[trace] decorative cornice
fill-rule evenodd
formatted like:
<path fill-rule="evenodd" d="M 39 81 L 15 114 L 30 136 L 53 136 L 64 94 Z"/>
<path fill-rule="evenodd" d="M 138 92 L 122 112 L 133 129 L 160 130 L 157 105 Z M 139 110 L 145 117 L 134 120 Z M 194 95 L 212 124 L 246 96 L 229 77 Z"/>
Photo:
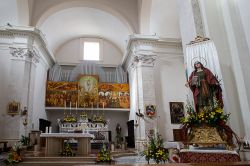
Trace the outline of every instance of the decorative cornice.
<path fill-rule="evenodd" d="M 127 48 L 124 56 L 123 59 L 122 65 L 126 72 L 130 68 L 135 66 L 137 61 L 141 59 L 141 64 L 145 65 L 149 65 L 153 66 L 156 59 L 156 57 L 160 59 L 168 60 L 172 59 L 171 60 L 182 57 L 183 58 L 182 46 L 181 41 L 177 39 L 161 38 L 157 36 L 134 35 L 133 35 L 131 35 L 129 39 L 127 44 Z"/>
<path fill-rule="evenodd" d="M 28 51 L 24 49 L 22 50 L 21 49 L 22 47 L 26 47 L 31 48 L 28 52 L 30 51 L 36 56 L 32 59 L 34 62 L 38 62 L 40 58 L 44 59 L 49 66 L 51 66 L 55 61 L 54 57 L 51 51 L 48 49 L 46 40 L 40 30 L 34 27 L 14 26 L 3 26 L 1 27 L 0 28 L 0 38 L 13 39 L 10 43 L 9 39 L 8 42 L 9 47 L 17 48 L 19 49 L 14 50 L 13 48 L 12 53 L 13 54 L 14 53 L 13 57 L 15 56 L 19 56 L 19 58 L 20 58 L 25 55 L 17 55 L 22 53 L 20 52 L 22 51 L 26 52 Z M 19 38 L 20 36 L 25 37 L 29 40 L 24 42 L 18 43 L 14 40 Z M 1 44 L 6 44 L 3 40 L 4 43 L 0 43 Z M 38 50 L 36 51 L 33 50 Z"/>

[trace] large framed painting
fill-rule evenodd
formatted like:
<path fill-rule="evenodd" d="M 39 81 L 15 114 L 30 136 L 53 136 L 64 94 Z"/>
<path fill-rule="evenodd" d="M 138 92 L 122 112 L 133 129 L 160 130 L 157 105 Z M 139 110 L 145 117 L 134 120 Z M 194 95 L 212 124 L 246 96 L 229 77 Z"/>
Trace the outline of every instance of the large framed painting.
<path fill-rule="evenodd" d="M 171 123 L 174 124 L 181 124 L 181 120 L 184 116 L 184 103 L 182 102 L 170 102 L 170 107 Z"/>
<path fill-rule="evenodd" d="M 99 86 L 99 107 L 112 108 L 130 108 L 130 100 L 129 89 L 129 85 L 124 83 L 123 84 L 115 83 L 100 83 Z"/>
<path fill-rule="evenodd" d="M 73 107 L 75 107 L 77 103 L 78 97 L 78 82 L 49 82 L 51 81 L 47 82 L 46 101 L 46 106 L 49 107 L 69 107 L 70 105 Z"/>
<path fill-rule="evenodd" d="M 47 84 L 47 91 L 77 91 L 78 89 L 78 83 L 76 82 L 54 82 L 48 81 Z"/>
<path fill-rule="evenodd" d="M 96 107 L 98 103 L 99 99 L 98 92 L 98 76 L 96 75 L 80 75 L 78 79 L 79 81 L 79 107 L 87 107 L 91 108 L 92 107 Z"/>

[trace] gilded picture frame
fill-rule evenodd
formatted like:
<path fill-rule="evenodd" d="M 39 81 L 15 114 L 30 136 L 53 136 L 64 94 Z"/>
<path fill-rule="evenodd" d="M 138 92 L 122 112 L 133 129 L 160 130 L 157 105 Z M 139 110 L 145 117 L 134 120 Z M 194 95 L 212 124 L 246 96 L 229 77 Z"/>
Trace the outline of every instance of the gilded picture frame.
<path fill-rule="evenodd" d="M 14 101 L 14 100 L 10 102 L 9 102 L 7 106 L 7 114 L 12 116 L 17 115 L 21 114 L 20 113 L 20 102 Z"/>
<path fill-rule="evenodd" d="M 171 123 L 174 124 L 181 124 L 181 120 L 184 116 L 184 102 L 170 102 L 170 107 Z"/>
<path fill-rule="evenodd" d="M 151 105 L 145 105 L 145 113 L 147 117 L 152 118 L 156 116 L 156 106 L 154 105 L 149 104 Z"/>

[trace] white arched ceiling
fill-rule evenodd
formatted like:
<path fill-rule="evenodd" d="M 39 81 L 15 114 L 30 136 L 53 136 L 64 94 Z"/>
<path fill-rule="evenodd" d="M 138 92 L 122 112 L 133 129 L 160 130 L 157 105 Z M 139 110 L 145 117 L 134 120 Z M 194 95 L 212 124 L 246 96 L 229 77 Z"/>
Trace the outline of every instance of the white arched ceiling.
<path fill-rule="evenodd" d="M 151 34 L 155 34 L 161 37 L 172 38 L 181 38 L 179 24 L 178 10 L 177 1 L 175 0 L 152 0 L 151 8 L 150 25 L 150 32 Z"/>
<path fill-rule="evenodd" d="M 121 20 L 127 27 L 130 30 L 131 34 L 137 32 L 138 27 L 137 14 L 138 14 L 137 9 L 137 0 L 125 0 L 127 1 L 121 0 L 73 0 L 52 0 L 54 1 L 48 0 L 36 0 L 34 14 L 33 12 L 32 25 L 35 26 L 39 26 L 51 15 L 61 10 L 77 7 L 85 7 L 99 9 L 109 13 L 115 16 Z"/>
<path fill-rule="evenodd" d="M 71 8 L 62 10 L 55 13 L 49 16 L 39 27 L 46 37 L 48 44 L 54 53 L 56 53 L 57 49 L 65 42 L 78 37 L 86 37 L 97 36 L 105 38 L 116 44 L 123 52 L 125 48 L 125 42 L 127 38 L 131 33 L 127 26 L 120 20 L 116 17 L 104 11 L 92 8 L 82 7 Z"/>

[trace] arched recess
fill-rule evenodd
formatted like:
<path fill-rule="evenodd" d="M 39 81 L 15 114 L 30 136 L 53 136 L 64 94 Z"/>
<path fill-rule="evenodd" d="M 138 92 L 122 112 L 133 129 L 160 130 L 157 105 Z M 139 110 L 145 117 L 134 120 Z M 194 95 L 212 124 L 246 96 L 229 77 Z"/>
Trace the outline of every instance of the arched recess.
<path fill-rule="evenodd" d="M 84 36 L 98 36 L 104 38 L 106 38 L 114 43 L 119 46 L 120 49 L 124 51 L 125 47 L 125 43 L 127 38 L 130 34 L 129 30 L 123 23 L 123 22 L 113 15 L 109 13 L 99 9 L 86 7 L 73 7 L 71 8 L 67 8 L 59 11 L 50 16 L 43 22 L 39 28 L 45 35 L 49 45 L 53 52 L 55 53 L 59 46 L 66 41 L 70 39 L 79 37 Z"/>
<path fill-rule="evenodd" d="M 32 21 L 32 25 L 38 27 L 51 15 L 61 10 L 68 9 L 66 8 L 83 7 L 87 7 L 102 10 L 109 13 L 114 16 L 121 20 L 123 24 L 127 27 L 130 33 L 132 34 L 136 32 L 136 29 L 128 19 L 118 11 L 112 8 L 106 4 L 102 3 L 101 4 L 99 0 L 98 2 L 92 0 L 88 0 L 82 1 L 83 0 L 79 0 L 75 1 L 65 1 L 59 4 L 52 6 L 44 12 L 39 15 L 37 19 Z"/>
<path fill-rule="evenodd" d="M 105 38 L 101 38 L 99 36 L 80 36 L 82 37 L 73 38 L 66 41 L 62 44 L 59 47 L 55 53 L 55 57 L 56 61 L 60 64 L 76 64 L 81 63 L 83 59 L 82 58 L 83 55 L 81 51 L 82 47 L 82 39 L 85 40 L 85 39 L 89 40 L 94 39 L 92 40 L 97 40 L 99 41 L 101 39 L 101 43 L 102 47 L 101 52 L 101 61 L 97 63 L 99 63 L 99 64 L 115 66 L 119 65 L 122 61 L 123 53 L 117 45 L 111 41 Z"/>

